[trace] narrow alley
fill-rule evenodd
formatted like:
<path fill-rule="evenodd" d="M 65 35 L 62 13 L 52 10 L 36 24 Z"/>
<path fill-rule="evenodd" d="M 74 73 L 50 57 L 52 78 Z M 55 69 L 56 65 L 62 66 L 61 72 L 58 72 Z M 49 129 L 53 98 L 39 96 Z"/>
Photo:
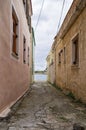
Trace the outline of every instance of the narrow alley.
<path fill-rule="evenodd" d="M 86 109 L 84 105 L 79 103 L 74 102 L 73 100 L 68 97 L 64 95 L 62 91 L 53 87 L 53 86 L 45 82 L 35 82 L 31 87 L 31 92 L 27 94 L 27 95 L 23 100 L 12 117 L 6 121 L 4 121 L 0 122 L 0 130 L 73 130 L 73 126 L 76 122 L 77 123 L 85 128 L 86 128 Z"/>

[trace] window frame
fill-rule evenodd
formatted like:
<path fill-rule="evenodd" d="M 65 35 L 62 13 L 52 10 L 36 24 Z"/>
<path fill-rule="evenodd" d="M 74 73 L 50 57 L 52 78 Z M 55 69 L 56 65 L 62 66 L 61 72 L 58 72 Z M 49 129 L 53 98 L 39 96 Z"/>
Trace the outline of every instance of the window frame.
<path fill-rule="evenodd" d="M 80 57 L 79 50 L 79 33 L 77 33 L 72 39 L 72 66 L 79 66 L 79 61 Z"/>
<path fill-rule="evenodd" d="M 27 9 L 27 0 L 23 0 L 23 4 L 25 13 L 26 15 Z"/>
<path fill-rule="evenodd" d="M 27 56 L 28 62 L 28 67 L 30 63 L 30 48 L 28 46 L 28 52 Z"/>
<path fill-rule="evenodd" d="M 19 18 L 17 14 L 16 10 L 13 4 L 12 5 L 12 12 L 11 13 L 12 19 L 11 23 L 12 21 L 12 27 L 11 25 L 12 30 L 11 37 L 12 35 L 11 48 L 11 54 L 14 58 L 19 59 Z M 14 21 L 16 25 L 15 26 L 17 27 L 14 28 Z M 15 37 L 15 43 L 14 40 L 14 35 Z M 15 22 L 14 20 L 15 18 Z M 13 20 L 13 18 L 14 18 L 14 19 Z M 15 31 L 15 32 L 14 33 L 14 31 Z"/>
<path fill-rule="evenodd" d="M 66 64 L 66 46 L 65 45 L 63 50 L 64 52 L 64 64 Z"/>
<path fill-rule="evenodd" d="M 58 54 L 58 64 L 61 64 L 61 50 Z"/>
<path fill-rule="evenodd" d="M 31 25 L 31 16 L 29 14 L 29 9 L 28 0 L 22 0 L 24 9 L 25 15 L 26 15 L 27 23 L 29 27 L 29 31 L 31 34 L 31 28 L 32 30 Z"/>
<path fill-rule="evenodd" d="M 26 64 L 26 38 L 24 34 L 23 37 L 23 63 Z"/>

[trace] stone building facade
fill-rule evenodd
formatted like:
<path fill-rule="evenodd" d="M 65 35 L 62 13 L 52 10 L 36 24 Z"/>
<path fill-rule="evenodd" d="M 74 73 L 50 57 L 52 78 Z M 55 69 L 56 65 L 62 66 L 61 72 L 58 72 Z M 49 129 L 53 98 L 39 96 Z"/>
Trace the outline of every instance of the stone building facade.
<path fill-rule="evenodd" d="M 76 98 L 81 100 L 86 103 L 86 67 L 85 69 L 86 63 L 86 26 L 86 1 L 84 0 L 74 0 L 71 7 L 68 12 L 60 29 L 53 44 L 55 53 L 55 81 L 56 85 L 62 88 L 63 90 L 70 91 L 74 94 Z"/>
<path fill-rule="evenodd" d="M 46 59 L 47 63 L 47 81 L 53 84 L 55 83 L 55 51 L 53 50 L 53 46 L 49 53 Z"/>
<path fill-rule="evenodd" d="M 30 85 L 30 75 L 31 77 L 30 70 L 30 52 L 32 48 L 31 48 L 30 44 L 31 28 L 31 21 L 32 9 L 31 0 L 5 0 L 7 1 L 0 0 L 0 28 L 1 26 L 0 33 L 0 112 L 1 112 L 7 108 L 9 108 L 29 89 Z"/>

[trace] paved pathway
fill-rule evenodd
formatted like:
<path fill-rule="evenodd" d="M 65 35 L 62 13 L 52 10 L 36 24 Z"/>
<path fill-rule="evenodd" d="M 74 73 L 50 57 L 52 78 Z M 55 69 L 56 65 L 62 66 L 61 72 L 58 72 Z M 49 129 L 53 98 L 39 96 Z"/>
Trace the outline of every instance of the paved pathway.
<path fill-rule="evenodd" d="M 61 92 L 62 91 L 57 90 L 49 84 L 47 83 L 39 82 L 32 85 L 32 89 L 31 93 L 26 96 L 19 107 L 18 108 L 16 112 L 11 118 L 11 119 L 5 122 L 5 121 L 0 123 L 0 130 L 73 130 L 73 125 L 74 123 L 78 123 L 82 125 L 86 128 L 86 108 L 82 105 L 74 103 L 66 96 Z"/>

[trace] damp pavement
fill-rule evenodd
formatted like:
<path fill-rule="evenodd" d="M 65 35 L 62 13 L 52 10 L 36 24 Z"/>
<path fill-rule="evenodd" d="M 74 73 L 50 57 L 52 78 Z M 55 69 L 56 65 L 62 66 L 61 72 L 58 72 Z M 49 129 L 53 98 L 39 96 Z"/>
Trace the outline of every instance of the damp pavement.
<path fill-rule="evenodd" d="M 63 92 L 55 88 L 51 85 L 45 82 L 36 82 L 30 87 L 32 88 L 30 93 L 26 96 L 18 107 L 16 111 L 12 116 L 10 119 L 6 120 L 0 122 L 0 130 L 73 130 L 73 126 L 75 123 L 81 125 L 86 129 L 86 106 L 78 102 L 76 102 L 71 99 L 65 95 L 64 94 Z"/>

